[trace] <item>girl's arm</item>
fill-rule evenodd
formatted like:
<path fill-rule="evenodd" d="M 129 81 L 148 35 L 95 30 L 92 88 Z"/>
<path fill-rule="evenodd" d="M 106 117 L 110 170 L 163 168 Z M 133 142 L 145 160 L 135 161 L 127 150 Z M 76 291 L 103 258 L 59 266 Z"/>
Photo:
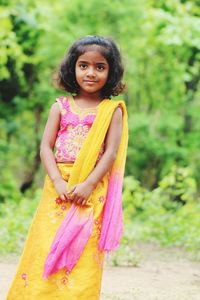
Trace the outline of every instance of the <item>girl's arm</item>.
<path fill-rule="evenodd" d="M 119 145 L 122 132 L 122 112 L 121 108 L 117 107 L 113 114 L 105 140 L 105 150 L 100 160 L 94 169 L 90 174 L 86 180 L 86 182 L 90 184 L 91 184 L 94 188 L 97 184 L 110 169 L 112 165 L 116 158 L 118 147 Z"/>
<path fill-rule="evenodd" d="M 62 199 L 64 200 L 67 192 L 66 189 L 66 181 L 63 179 L 59 170 L 57 167 L 53 152 L 53 150 L 59 128 L 60 120 L 60 110 L 57 102 L 52 105 L 44 131 L 40 146 L 40 157 L 43 165 L 47 173 L 54 184 L 55 187 L 57 191 L 61 198 Z"/>
<path fill-rule="evenodd" d="M 77 185 L 70 191 L 68 193 L 73 202 L 84 205 L 87 201 L 88 198 L 92 191 L 96 186 L 97 184 L 110 169 L 115 160 L 122 133 L 122 111 L 120 107 L 119 107 L 114 111 L 105 140 L 105 150 L 101 158 L 96 166 L 84 182 Z"/>

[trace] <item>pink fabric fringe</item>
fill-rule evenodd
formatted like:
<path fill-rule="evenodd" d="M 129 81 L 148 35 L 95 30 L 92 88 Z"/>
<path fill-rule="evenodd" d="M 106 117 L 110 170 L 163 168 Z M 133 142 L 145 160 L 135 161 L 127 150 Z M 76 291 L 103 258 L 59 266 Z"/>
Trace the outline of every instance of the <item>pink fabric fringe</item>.
<path fill-rule="evenodd" d="M 72 205 L 65 218 L 59 228 L 57 232 L 46 260 L 44 268 L 43 278 L 46 279 L 52 274 L 56 272 L 63 267 L 67 267 L 70 272 L 78 260 L 92 232 L 93 216 L 93 212 L 91 207 L 83 213 L 83 209 L 79 206 L 72 204 Z"/>
<path fill-rule="evenodd" d="M 102 225 L 101 234 L 98 247 L 101 252 L 103 250 L 108 252 L 116 249 L 119 245 L 121 238 L 123 234 L 123 222 L 122 199 L 122 179 L 120 174 L 118 173 L 111 172 L 111 174 L 108 185 L 108 190 L 105 204 L 104 208 Z"/>

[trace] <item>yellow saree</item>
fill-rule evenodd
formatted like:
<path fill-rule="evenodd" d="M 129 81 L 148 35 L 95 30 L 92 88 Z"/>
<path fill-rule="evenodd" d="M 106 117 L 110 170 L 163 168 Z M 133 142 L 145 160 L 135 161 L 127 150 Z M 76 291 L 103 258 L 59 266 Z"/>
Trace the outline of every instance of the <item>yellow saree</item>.
<path fill-rule="evenodd" d="M 82 207 L 66 202 L 60 201 L 53 185 L 48 175 L 46 175 L 41 199 L 32 221 L 20 260 L 14 278 L 7 296 L 7 300 L 49 300 L 53 299 L 86 300 L 100 300 L 100 295 L 101 285 L 105 251 L 111 251 L 118 247 L 122 234 L 122 214 L 120 198 L 128 138 L 127 123 L 127 115 L 125 105 L 122 101 L 105 100 L 99 105 L 97 116 L 89 132 L 74 164 L 60 163 L 56 163 L 63 177 L 68 183 L 68 188 L 79 182 L 85 180 L 94 167 L 103 140 L 107 131 L 113 112 L 118 105 L 122 106 L 123 110 L 123 130 L 121 140 L 116 159 L 111 170 L 102 179 L 93 191 L 89 198 L 86 206 Z M 92 138 L 95 143 L 91 146 Z M 62 228 L 66 223 L 68 226 Z M 74 214 L 69 214 L 71 210 Z M 83 238 L 87 235 L 87 239 Z"/>

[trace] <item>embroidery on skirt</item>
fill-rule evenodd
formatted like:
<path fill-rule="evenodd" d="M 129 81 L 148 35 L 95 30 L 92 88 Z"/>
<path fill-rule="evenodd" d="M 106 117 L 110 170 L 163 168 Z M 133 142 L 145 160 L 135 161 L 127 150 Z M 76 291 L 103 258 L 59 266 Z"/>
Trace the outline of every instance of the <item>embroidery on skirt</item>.
<path fill-rule="evenodd" d="M 27 283 L 27 274 L 26 273 L 22 273 L 21 276 L 22 280 L 24 280 L 24 286 L 25 288 L 28 284 Z"/>
<path fill-rule="evenodd" d="M 98 239 L 100 238 L 101 230 L 101 225 L 100 220 L 96 219 L 95 221 L 94 219 L 94 223 L 95 227 L 94 230 L 94 234 L 97 240 Z"/>
<path fill-rule="evenodd" d="M 61 219 L 59 218 L 63 218 L 64 214 L 64 212 L 67 208 L 67 200 L 63 200 L 58 197 L 54 200 L 55 202 L 55 211 L 47 213 L 49 214 L 47 215 L 51 218 L 51 222 L 54 223 L 55 223 Z"/>
<path fill-rule="evenodd" d="M 100 201 L 98 202 L 102 202 L 100 203 L 104 202 L 105 198 L 104 196 L 99 196 L 98 200 Z"/>
<path fill-rule="evenodd" d="M 56 284 L 59 290 L 63 290 L 65 287 L 72 288 L 73 288 L 74 284 L 74 280 L 75 279 L 71 278 L 70 273 L 66 268 L 64 268 L 53 276 L 57 277 L 56 278 L 52 278 L 52 280 L 51 281 Z"/>

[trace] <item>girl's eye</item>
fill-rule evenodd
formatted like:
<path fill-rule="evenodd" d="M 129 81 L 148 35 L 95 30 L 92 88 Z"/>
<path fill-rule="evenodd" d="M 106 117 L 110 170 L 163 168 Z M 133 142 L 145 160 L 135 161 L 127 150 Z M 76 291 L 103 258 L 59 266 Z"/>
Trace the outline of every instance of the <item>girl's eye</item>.
<path fill-rule="evenodd" d="M 104 66 L 100 65 L 101 66 L 97 66 L 97 69 L 101 71 L 104 70 Z"/>
<path fill-rule="evenodd" d="M 79 65 L 81 69 L 84 69 L 88 66 L 85 64 L 81 64 Z"/>

